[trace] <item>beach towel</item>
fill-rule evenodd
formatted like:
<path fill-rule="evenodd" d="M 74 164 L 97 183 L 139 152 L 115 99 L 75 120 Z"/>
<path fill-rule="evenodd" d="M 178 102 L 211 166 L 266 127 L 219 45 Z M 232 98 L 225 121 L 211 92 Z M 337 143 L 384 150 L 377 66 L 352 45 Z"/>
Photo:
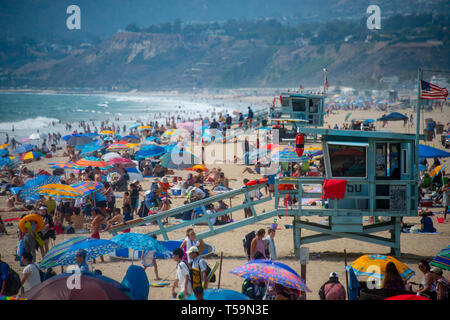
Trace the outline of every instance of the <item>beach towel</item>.
<path fill-rule="evenodd" d="M 345 193 L 347 182 L 347 180 L 331 179 L 325 179 L 323 185 L 323 192 L 322 199 L 342 199 L 345 197 Z"/>

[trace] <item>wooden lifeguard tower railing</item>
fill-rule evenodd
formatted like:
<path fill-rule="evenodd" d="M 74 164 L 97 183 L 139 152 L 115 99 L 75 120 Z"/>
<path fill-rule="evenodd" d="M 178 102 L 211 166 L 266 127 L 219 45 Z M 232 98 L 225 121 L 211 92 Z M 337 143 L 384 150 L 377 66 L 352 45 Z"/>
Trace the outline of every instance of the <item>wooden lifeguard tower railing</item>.
<path fill-rule="evenodd" d="M 326 177 L 276 178 L 275 195 L 275 207 L 279 214 L 287 214 L 294 217 L 293 226 L 294 249 L 298 256 L 301 245 L 340 238 L 348 238 L 390 247 L 391 253 L 397 256 L 401 254 L 400 248 L 401 216 L 418 216 L 418 182 L 416 178 L 416 152 L 415 143 L 416 135 L 386 132 L 371 132 L 348 130 L 334 130 L 310 128 L 305 127 L 298 130 L 305 135 L 321 135 Z M 323 185 L 325 179 L 341 179 L 348 180 L 344 198 L 339 200 L 328 199 L 327 207 L 320 208 L 302 207 L 301 198 L 322 198 L 322 192 L 310 193 L 305 192 L 305 187 Z M 367 225 L 363 225 L 363 217 L 389 217 L 390 221 Z M 296 197 L 301 205 L 292 208 L 280 207 L 279 202 L 283 203 L 287 195 L 292 199 Z M 309 222 L 301 219 L 306 216 L 322 216 L 328 218 L 328 225 Z M 320 233 L 304 237 L 300 236 L 302 228 Z M 279 190 L 278 184 L 294 184 L 293 190 Z M 379 237 L 371 234 L 383 231 L 390 231 L 390 238 Z"/>

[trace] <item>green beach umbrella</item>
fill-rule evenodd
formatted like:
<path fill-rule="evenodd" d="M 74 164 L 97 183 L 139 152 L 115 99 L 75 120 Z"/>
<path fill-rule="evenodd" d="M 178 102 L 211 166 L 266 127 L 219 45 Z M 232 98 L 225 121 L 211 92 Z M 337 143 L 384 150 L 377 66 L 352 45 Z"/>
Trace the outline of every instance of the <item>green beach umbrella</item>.
<path fill-rule="evenodd" d="M 436 267 L 450 271 L 450 245 L 444 249 L 439 252 L 433 259 L 430 263 L 432 265 Z"/>

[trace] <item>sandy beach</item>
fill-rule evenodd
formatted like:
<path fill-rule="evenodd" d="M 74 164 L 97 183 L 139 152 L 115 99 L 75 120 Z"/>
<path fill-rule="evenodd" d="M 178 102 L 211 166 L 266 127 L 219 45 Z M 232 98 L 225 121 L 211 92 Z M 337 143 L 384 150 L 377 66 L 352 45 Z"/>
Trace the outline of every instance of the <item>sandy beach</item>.
<path fill-rule="evenodd" d="M 330 273 L 334 271 L 339 274 L 341 283 L 345 285 L 344 256 L 344 249 L 346 250 L 349 263 L 364 254 L 389 254 L 389 249 L 385 247 L 349 239 L 338 239 L 308 245 L 310 253 L 310 260 L 307 266 L 306 283 L 312 292 L 307 294 L 307 300 L 319 300 L 318 292 L 323 283 L 327 281 Z M 226 288 L 240 291 L 243 279 L 229 273 L 230 270 L 247 262 L 241 239 L 248 233 L 263 228 L 267 230 L 274 219 L 269 219 L 205 239 L 206 243 L 215 247 L 215 252 L 205 257 L 211 267 L 223 255 L 220 284 L 221 288 Z M 402 256 L 398 258 L 417 273 L 411 280 L 420 284 L 422 275 L 417 266 L 420 259 L 431 260 L 436 253 L 450 244 L 450 222 L 438 223 L 437 218 L 443 215 L 436 214 L 432 217 L 435 227 L 440 234 L 401 234 L 401 248 Z M 275 239 L 279 260 L 293 268 L 300 274 L 300 263 L 293 253 L 293 229 L 287 229 L 284 225 L 292 225 L 292 217 L 283 216 L 278 220 L 279 226 Z M 7 227 L 8 235 L 0 235 L 0 252 L 3 260 L 21 275 L 23 268 L 13 259 L 17 242 L 18 221 L 14 221 L 12 226 Z M 256 174 L 242 173 L 246 166 L 239 164 L 223 164 L 207 165 L 207 169 L 221 168 L 225 175 L 230 181 L 230 188 L 235 189 L 242 187 L 244 177 L 252 180 L 262 177 Z M 352 113 L 350 119 L 376 119 L 382 116 L 384 112 L 374 110 L 362 111 L 341 111 L 336 111 L 325 118 L 325 127 L 342 124 L 347 114 Z M 105 257 L 105 263 L 97 262 L 94 267 L 101 270 L 103 274 L 121 282 L 131 261 L 118 261 Z M 172 259 L 157 260 L 160 278 L 171 283 L 175 278 L 176 264 Z M 450 113 L 445 105 L 444 111 L 438 110 L 423 113 L 420 133 L 423 134 L 423 118 L 431 118 L 445 125 L 450 121 Z M 58 151 L 59 156 L 32 162 L 25 166 L 35 172 L 42 168 L 50 171 L 48 162 L 66 161 L 68 157 L 62 157 L 62 152 Z M 149 300 L 166 300 L 171 298 L 170 286 L 150 289 Z M 393 132 L 415 133 L 415 127 L 407 126 L 403 128 L 403 121 L 390 122 L 383 130 L 389 130 Z M 244 101 L 266 105 L 272 101 L 272 97 L 244 97 Z M 273 209 L 273 200 L 256 206 L 257 212 L 269 211 Z M 132 232 L 147 233 L 157 229 L 157 225 L 132 228 Z M 169 233 L 170 240 L 176 240 L 184 238 L 185 229 Z M 2 212 L 0 216 L 4 219 L 22 216 L 23 212 Z M 439 134 L 433 141 L 425 144 L 443 149 Z M 74 235 L 58 234 L 55 245 L 70 237 L 78 236 L 79 234 Z M 183 205 L 184 198 L 172 198 L 172 208 Z M 141 184 L 144 190 L 148 190 L 154 178 L 146 178 Z M 403 221 L 413 224 L 420 224 L 420 217 L 407 217 Z M 150 282 L 155 281 L 153 267 L 146 270 Z M 175 175 L 186 179 L 188 171 L 175 170 Z M 232 205 L 243 204 L 243 197 L 232 198 Z M 238 220 L 244 217 L 243 210 L 233 214 L 233 219 Z M 0 196 L 0 208 L 6 208 L 6 196 Z M 196 232 L 207 230 L 208 226 L 193 226 Z M 108 239 L 113 236 L 108 232 L 101 232 L 101 238 Z M 324 218 L 318 217 L 308 217 L 308 221 L 319 222 Z M 399 111 L 408 115 L 416 113 L 411 109 Z M 121 208 L 122 198 L 117 198 L 116 206 Z M 434 213 L 442 212 L 442 208 L 431 208 Z M 389 232 L 381 232 L 376 235 L 387 237 Z M 380 122 L 376 122 L 376 130 L 382 130 Z M 309 235 L 315 233 L 308 231 L 302 231 L 302 235 Z M 217 287 L 218 283 L 211 283 L 209 287 Z M 446 270 L 443 275 L 448 278 L 450 274 Z M 38 263 L 42 257 L 37 253 Z M 448 158 L 441 161 L 446 164 Z M 124 195 L 120 191 L 115 194 Z M 218 279 L 219 269 L 216 273 Z"/>

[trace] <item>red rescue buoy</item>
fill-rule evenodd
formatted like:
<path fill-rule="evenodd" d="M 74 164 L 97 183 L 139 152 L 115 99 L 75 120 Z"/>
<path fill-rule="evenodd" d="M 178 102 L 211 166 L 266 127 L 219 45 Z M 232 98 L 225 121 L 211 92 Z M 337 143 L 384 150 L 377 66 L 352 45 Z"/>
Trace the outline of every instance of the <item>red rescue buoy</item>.
<path fill-rule="evenodd" d="M 296 136 L 296 152 L 299 157 L 302 157 L 304 150 L 304 138 L 303 134 L 299 133 Z"/>
<path fill-rule="evenodd" d="M 245 184 L 246 186 L 250 186 L 258 184 L 262 184 L 268 182 L 268 178 L 261 178 L 263 179 L 258 179 L 250 181 Z"/>

